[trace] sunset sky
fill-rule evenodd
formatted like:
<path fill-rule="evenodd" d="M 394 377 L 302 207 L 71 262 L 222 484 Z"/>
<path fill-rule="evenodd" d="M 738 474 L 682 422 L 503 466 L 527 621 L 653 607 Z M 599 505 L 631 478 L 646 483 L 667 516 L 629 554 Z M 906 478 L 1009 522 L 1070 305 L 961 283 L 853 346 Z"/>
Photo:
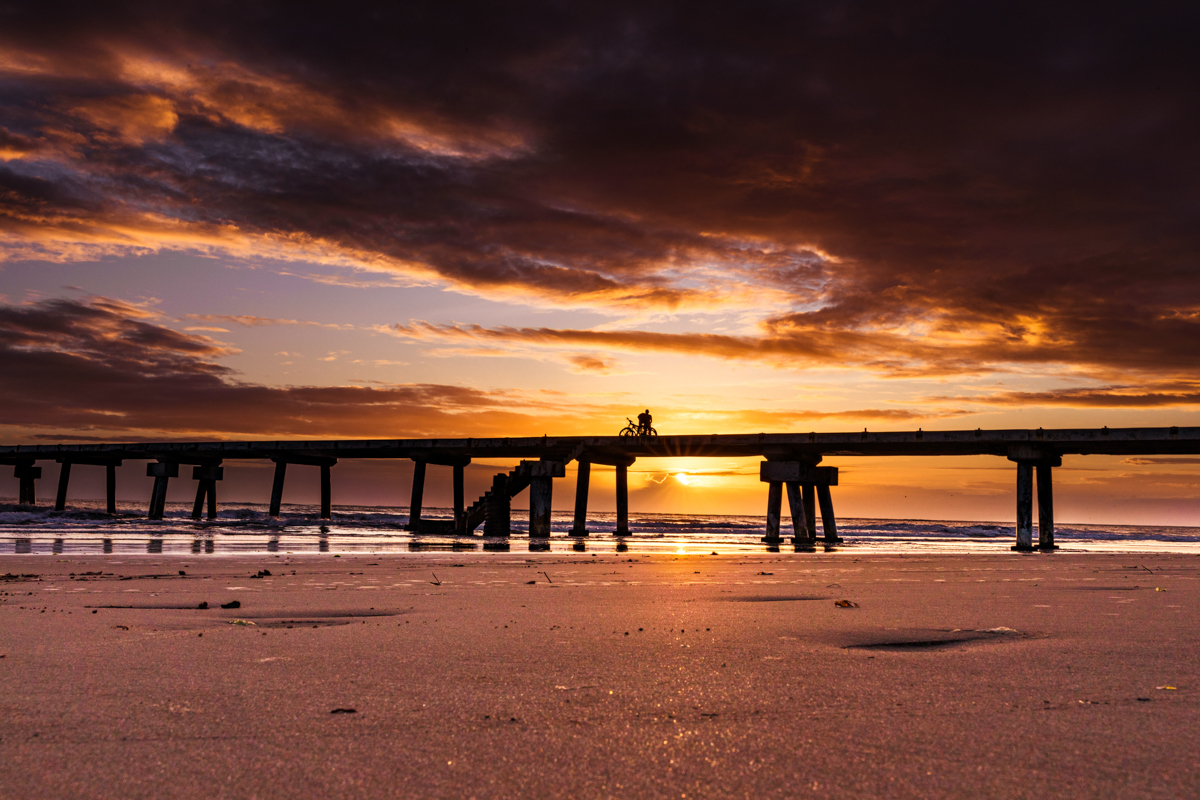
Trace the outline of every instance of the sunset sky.
<path fill-rule="evenodd" d="M 273 2 L 40 3 L 0 5 L 0 442 L 611 434 L 648 406 L 661 433 L 1200 425 L 1200 13 L 1183 4 L 1131 4 L 1118 13 L 1096 4 L 992 3 L 517 3 L 340 3 L 317 13 Z M 843 470 L 839 514 L 905 518 L 1012 519 L 1013 467 L 1004 459 L 829 459 Z M 1200 458 L 1068 458 L 1057 474 L 1062 521 L 1200 525 Z M 636 464 L 630 483 L 634 509 L 756 513 L 765 502 L 753 460 Z M 407 503 L 403 464 L 375 474 L 347 464 L 334 501 Z M 556 507 L 568 508 L 571 486 L 556 487 Z M 15 496 L 16 480 L 2 473 L 0 495 Z M 479 465 L 471 478 L 482 485 L 496 465 Z"/>

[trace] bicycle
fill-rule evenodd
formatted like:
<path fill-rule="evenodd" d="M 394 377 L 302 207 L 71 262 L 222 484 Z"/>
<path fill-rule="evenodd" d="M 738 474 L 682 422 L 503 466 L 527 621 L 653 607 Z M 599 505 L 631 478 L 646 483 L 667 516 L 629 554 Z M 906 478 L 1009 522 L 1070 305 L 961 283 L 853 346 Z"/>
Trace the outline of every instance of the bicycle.
<path fill-rule="evenodd" d="M 639 424 L 634 423 L 632 419 L 627 417 L 628 425 L 620 431 L 619 436 L 626 437 L 658 436 L 656 429 L 651 426 L 647 426 L 644 430 Z"/>

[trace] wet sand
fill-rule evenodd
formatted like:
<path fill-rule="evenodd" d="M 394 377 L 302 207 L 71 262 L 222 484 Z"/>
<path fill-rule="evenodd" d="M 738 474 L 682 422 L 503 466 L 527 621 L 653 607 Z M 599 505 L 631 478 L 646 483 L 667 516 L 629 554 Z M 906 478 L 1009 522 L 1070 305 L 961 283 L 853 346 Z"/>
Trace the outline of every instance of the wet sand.
<path fill-rule="evenodd" d="M 378 556 L 0 556 L 0 573 L 37 576 L 0 581 L 0 798 L 531 797 L 963 797 L 1187 797 L 1200 788 L 1200 557 L 1190 555 L 860 556 L 846 551 L 828 554 L 646 556 L 494 554 Z"/>

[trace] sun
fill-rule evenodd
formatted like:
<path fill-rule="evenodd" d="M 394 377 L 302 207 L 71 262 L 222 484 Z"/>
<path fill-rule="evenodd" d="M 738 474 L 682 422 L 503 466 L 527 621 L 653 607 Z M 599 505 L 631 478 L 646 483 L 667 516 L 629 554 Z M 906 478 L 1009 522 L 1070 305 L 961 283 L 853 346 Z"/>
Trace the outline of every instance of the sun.
<path fill-rule="evenodd" d="M 676 473 L 674 476 L 677 481 L 686 486 L 690 485 L 692 481 L 689 475 L 685 473 Z"/>

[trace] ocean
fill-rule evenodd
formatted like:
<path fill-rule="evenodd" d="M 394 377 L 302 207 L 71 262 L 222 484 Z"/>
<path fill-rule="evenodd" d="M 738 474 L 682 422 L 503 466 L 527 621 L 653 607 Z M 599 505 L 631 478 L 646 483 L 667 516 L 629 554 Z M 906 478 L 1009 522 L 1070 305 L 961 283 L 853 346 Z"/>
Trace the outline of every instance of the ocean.
<path fill-rule="evenodd" d="M 119 504 L 117 515 L 107 515 L 102 501 L 72 501 L 72 507 L 62 512 L 0 504 L 0 554 L 95 554 L 210 555 L 260 553 L 343 553 L 546 552 L 737 553 L 792 552 L 790 521 L 783 520 L 784 545 L 775 547 L 762 543 L 766 523 L 762 516 L 742 516 L 630 513 L 631 536 L 615 539 L 616 513 L 591 513 L 588 538 L 567 537 L 572 521 L 570 512 L 554 512 L 550 540 L 530 540 L 525 533 L 528 516 L 514 507 L 512 517 L 513 535 L 505 539 L 482 538 L 482 526 L 475 537 L 419 535 L 403 530 L 408 520 L 406 508 L 337 506 L 330 521 L 320 520 L 318 506 L 285 505 L 278 520 L 268 517 L 266 504 L 228 504 L 213 522 L 190 520 L 191 503 L 168 504 L 163 521 L 146 520 L 144 504 Z M 817 551 L 899 553 L 1007 553 L 1015 540 L 1014 524 L 1002 522 L 865 519 L 846 518 L 838 521 L 838 532 L 844 542 L 832 549 L 818 545 Z M 1057 525 L 1054 539 L 1063 551 L 1124 553 L 1177 552 L 1200 553 L 1200 527 Z M 450 509 L 426 508 L 424 519 L 450 518 Z"/>

